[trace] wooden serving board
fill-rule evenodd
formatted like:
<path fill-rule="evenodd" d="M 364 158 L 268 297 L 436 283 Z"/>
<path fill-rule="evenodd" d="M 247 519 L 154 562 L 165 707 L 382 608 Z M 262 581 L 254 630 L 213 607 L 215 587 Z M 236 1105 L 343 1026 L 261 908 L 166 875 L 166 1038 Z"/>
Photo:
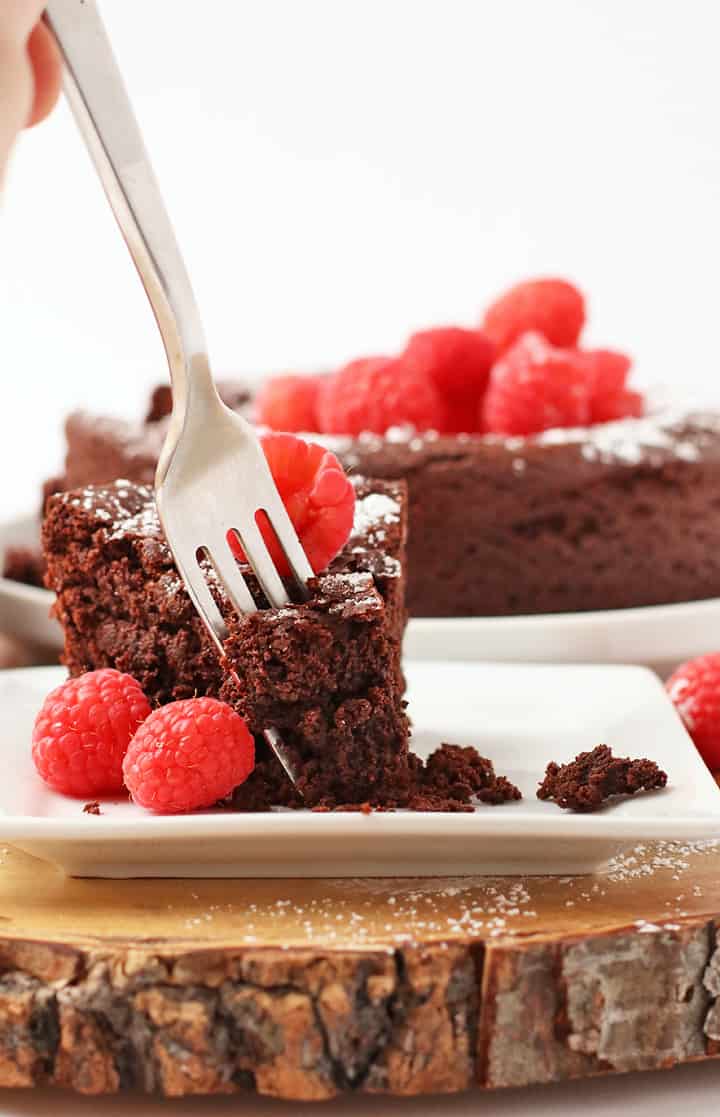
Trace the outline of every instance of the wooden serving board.
<path fill-rule="evenodd" d="M 618 860 L 600 877 L 267 881 L 195 880 L 76 880 L 13 849 L 0 850 L 0 1086 L 27 1087 L 49 1083 L 93 1094 L 135 1089 L 174 1096 L 255 1091 L 285 1098 L 325 1099 L 347 1091 L 404 1095 L 530 1084 L 603 1073 L 655 1068 L 715 1056 L 720 1050 L 720 953 L 715 944 L 720 915 L 720 845 L 660 843 Z"/>

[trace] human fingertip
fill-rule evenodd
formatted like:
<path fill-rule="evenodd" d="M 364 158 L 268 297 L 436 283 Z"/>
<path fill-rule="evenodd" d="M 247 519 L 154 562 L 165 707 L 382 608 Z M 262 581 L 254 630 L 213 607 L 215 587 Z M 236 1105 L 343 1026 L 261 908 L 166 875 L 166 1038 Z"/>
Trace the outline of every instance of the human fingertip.
<path fill-rule="evenodd" d="M 28 40 L 27 49 L 34 76 L 34 95 L 32 107 L 27 123 L 30 127 L 44 120 L 52 110 L 58 99 L 61 87 L 62 63 L 59 50 L 52 34 L 44 22 L 40 21 L 35 26 Z"/>

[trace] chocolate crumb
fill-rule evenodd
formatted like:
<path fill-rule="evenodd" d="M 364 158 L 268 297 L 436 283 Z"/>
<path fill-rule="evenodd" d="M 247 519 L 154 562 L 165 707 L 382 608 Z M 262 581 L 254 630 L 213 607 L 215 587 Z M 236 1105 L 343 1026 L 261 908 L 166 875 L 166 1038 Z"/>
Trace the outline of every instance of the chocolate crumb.
<path fill-rule="evenodd" d="M 96 815 L 101 815 L 100 805 L 98 801 L 92 801 L 85 804 L 83 808 L 83 812 L 87 814 Z"/>
<path fill-rule="evenodd" d="M 537 798 L 544 800 L 554 800 L 559 807 L 579 812 L 597 811 L 607 800 L 620 796 L 629 796 L 643 790 L 647 791 L 664 788 L 667 782 L 667 775 L 652 761 L 646 758 L 635 759 L 614 757 L 608 745 L 599 745 L 591 751 L 579 754 L 573 761 L 562 765 L 552 762 L 547 765 L 545 776 L 537 791 Z"/>
<path fill-rule="evenodd" d="M 426 794 L 446 794 L 450 799 L 469 802 L 473 796 L 486 804 L 495 805 L 522 798 L 520 790 L 505 777 L 496 775 L 492 761 L 480 755 L 474 747 L 451 744 L 443 744 L 428 757 L 423 774 L 422 783 Z"/>

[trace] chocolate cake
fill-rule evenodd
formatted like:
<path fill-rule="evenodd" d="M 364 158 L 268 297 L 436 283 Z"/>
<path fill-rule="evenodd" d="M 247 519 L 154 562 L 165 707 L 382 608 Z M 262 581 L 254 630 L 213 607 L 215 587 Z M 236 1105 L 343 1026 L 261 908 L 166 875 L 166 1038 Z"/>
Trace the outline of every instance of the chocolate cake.
<path fill-rule="evenodd" d="M 330 445 L 349 470 L 373 478 L 408 482 L 409 520 L 407 605 L 413 616 L 495 616 L 579 611 L 672 603 L 720 596 L 720 413 L 661 411 L 654 415 L 579 429 L 561 429 L 530 437 L 446 436 L 397 429 L 384 436 L 362 435 L 355 439 L 311 436 Z M 128 424 L 75 413 L 69 420 L 66 487 L 105 482 L 121 475 L 149 484 L 165 432 L 166 417 L 147 424 Z"/>
<path fill-rule="evenodd" d="M 323 574 L 312 582 L 309 602 L 269 609 L 250 573 L 245 570 L 260 611 L 240 616 L 229 609 L 218 585 L 214 589 L 230 628 L 222 664 L 176 572 L 158 521 L 151 489 L 124 481 L 57 495 L 50 501 L 43 533 L 49 585 L 57 594 L 56 612 L 65 632 L 65 661 L 72 675 L 109 665 L 133 675 L 154 704 L 206 693 L 230 702 L 257 736 L 269 725 L 278 729 L 297 768 L 305 805 L 408 799 L 411 772 L 399 650 L 405 624 L 404 583 L 406 501 L 403 483 L 356 480 L 356 520 L 346 547 Z M 257 770 L 245 786 L 246 807 L 293 801 L 292 788 L 262 750 Z"/>

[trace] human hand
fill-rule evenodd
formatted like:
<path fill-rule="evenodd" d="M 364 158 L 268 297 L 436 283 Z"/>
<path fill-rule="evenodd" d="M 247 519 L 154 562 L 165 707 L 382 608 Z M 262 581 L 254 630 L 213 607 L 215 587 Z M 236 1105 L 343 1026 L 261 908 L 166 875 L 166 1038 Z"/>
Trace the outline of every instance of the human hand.
<path fill-rule="evenodd" d="M 0 183 L 3 177 L 10 151 L 17 135 L 23 129 L 41 121 L 51 110 L 59 96 L 61 73 L 60 56 L 53 38 L 40 17 L 45 6 L 45 0 L 0 0 Z"/>

